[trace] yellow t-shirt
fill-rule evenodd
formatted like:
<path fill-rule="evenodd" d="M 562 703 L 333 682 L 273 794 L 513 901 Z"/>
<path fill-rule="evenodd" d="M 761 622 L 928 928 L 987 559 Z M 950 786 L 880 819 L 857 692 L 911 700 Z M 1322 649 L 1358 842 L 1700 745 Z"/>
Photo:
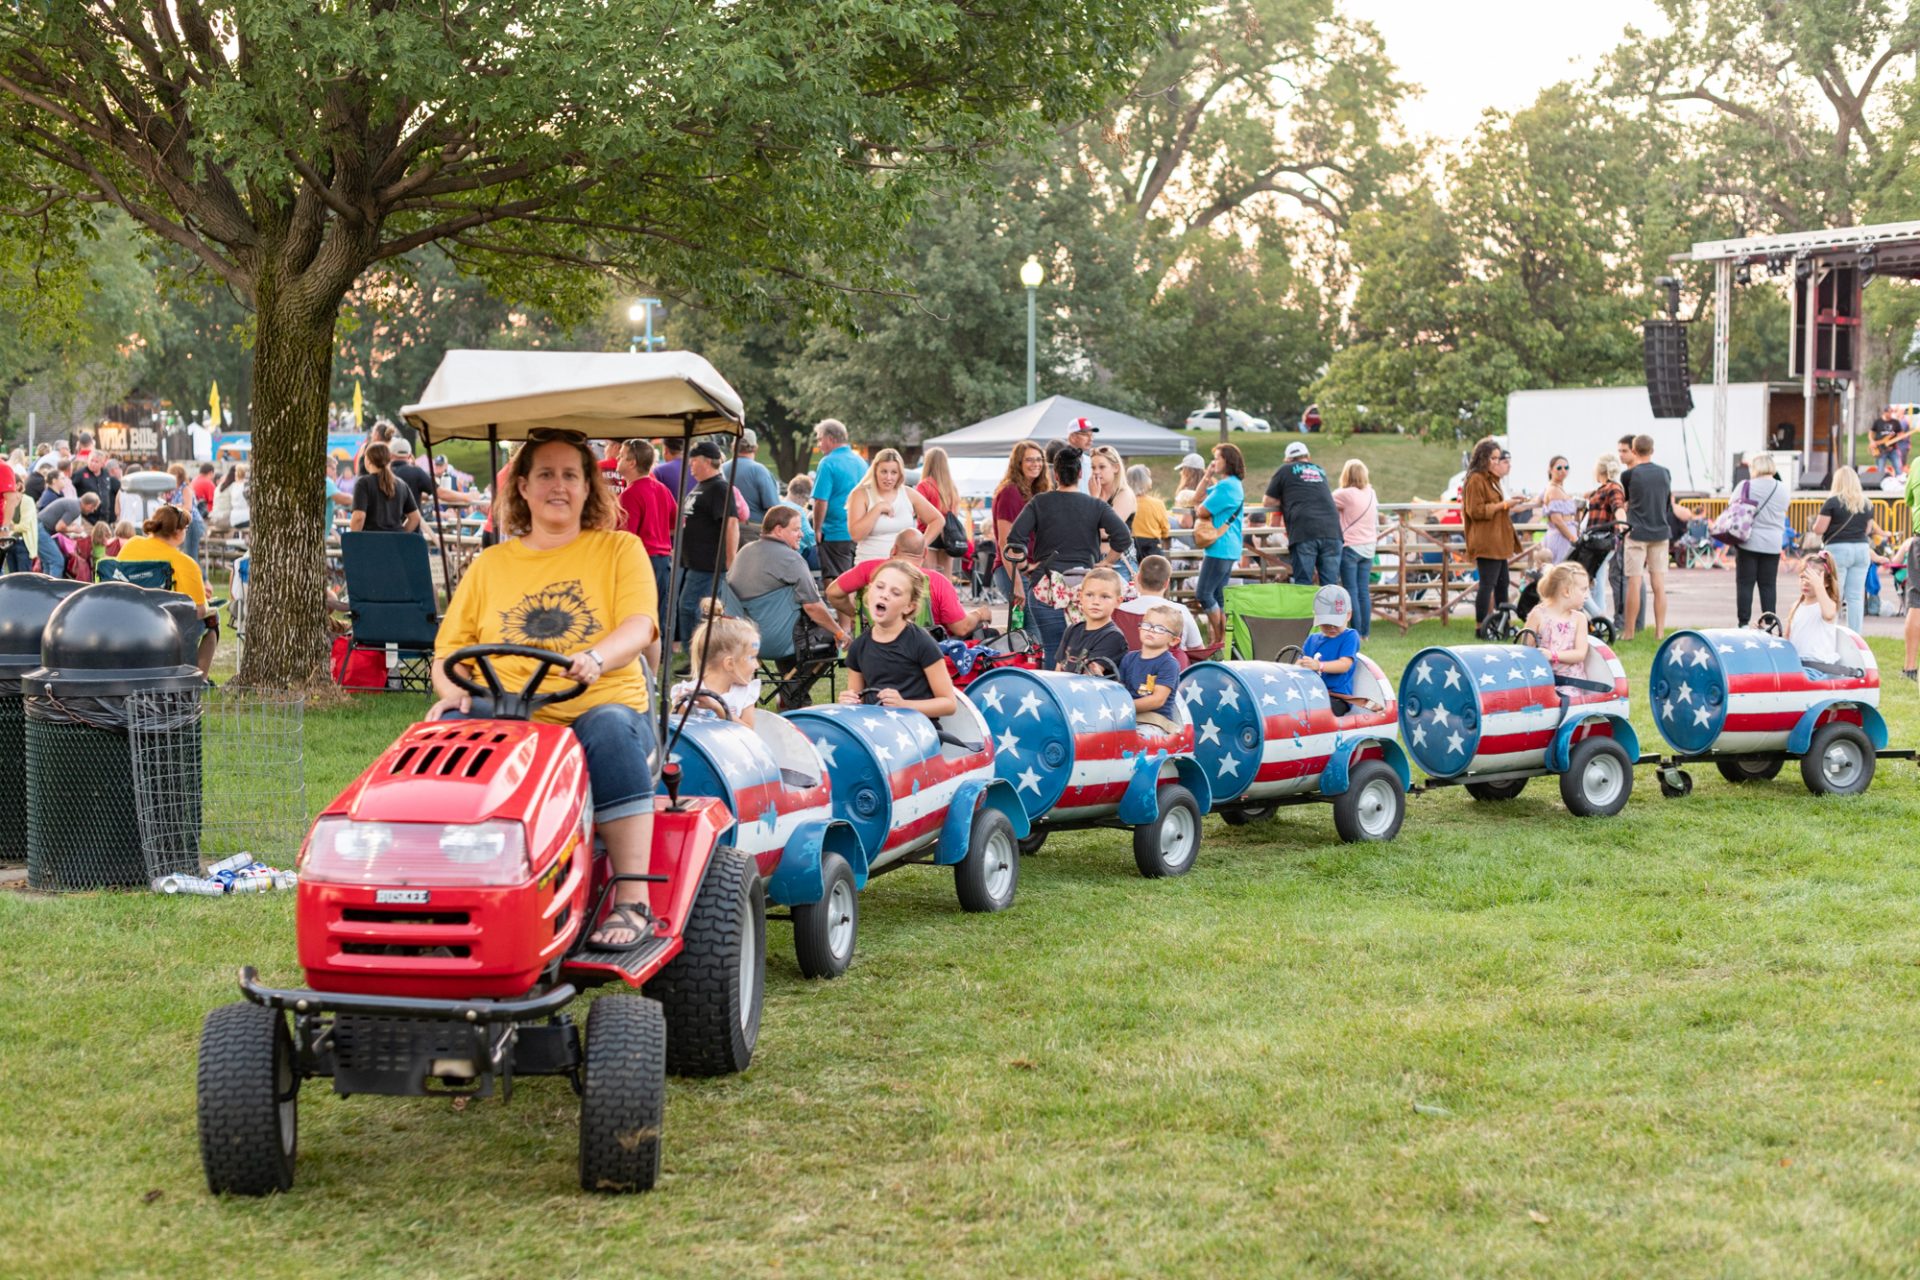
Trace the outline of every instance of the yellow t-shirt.
<path fill-rule="evenodd" d="M 144 534 L 125 540 L 116 558 L 122 562 L 141 562 L 164 561 L 173 567 L 173 590 L 188 595 L 204 613 L 207 607 L 207 591 L 198 564 L 179 549 L 159 538 Z"/>
<path fill-rule="evenodd" d="M 1133 518 L 1131 531 L 1136 537 L 1163 540 L 1170 539 L 1171 531 L 1167 510 L 1161 500 L 1150 494 L 1138 494 L 1136 498 L 1136 510 Z"/>
<path fill-rule="evenodd" d="M 463 576 L 436 637 L 436 659 L 473 644 L 517 644 L 572 654 L 593 646 L 622 622 L 637 615 L 658 616 L 656 581 L 640 540 L 620 531 L 589 530 L 559 549 L 535 550 L 516 537 L 481 552 Z M 644 712 L 650 704 L 641 665 L 637 659 L 622 667 L 610 668 L 580 697 L 542 709 L 537 720 L 565 725 L 594 707 L 621 702 Z M 533 674 L 535 662 L 503 657 L 492 662 L 503 685 L 517 692 Z M 549 672 L 542 684 L 549 689 L 571 687 L 562 672 Z"/>

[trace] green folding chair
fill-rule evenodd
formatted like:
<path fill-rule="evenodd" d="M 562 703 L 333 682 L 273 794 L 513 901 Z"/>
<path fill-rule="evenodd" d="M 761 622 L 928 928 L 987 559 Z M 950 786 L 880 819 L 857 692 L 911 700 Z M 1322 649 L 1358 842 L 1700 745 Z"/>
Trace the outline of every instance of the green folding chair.
<path fill-rule="evenodd" d="M 1312 630 L 1313 601 L 1317 590 L 1314 586 L 1277 583 L 1230 585 L 1223 590 L 1223 603 L 1231 654 L 1240 659 L 1275 661 L 1285 647 L 1303 645 Z"/>

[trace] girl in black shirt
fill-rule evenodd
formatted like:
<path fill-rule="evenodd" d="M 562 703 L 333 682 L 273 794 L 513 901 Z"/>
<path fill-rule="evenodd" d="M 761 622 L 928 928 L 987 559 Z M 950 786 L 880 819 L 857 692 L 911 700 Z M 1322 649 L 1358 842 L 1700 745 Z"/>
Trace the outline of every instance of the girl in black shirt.
<path fill-rule="evenodd" d="M 916 710 L 934 719 L 956 713 L 959 703 L 943 656 L 928 632 L 912 622 L 927 588 L 924 572 L 902 560 L 890 560 L 875 571 L 866 590 L 866 607 L 872 625 L 852 642 L 847 651 L 848 687 L 838 698 L 841 703 L 855 705 L 863 702 L 862 692 L 872 689 L 881 705 Z"/>

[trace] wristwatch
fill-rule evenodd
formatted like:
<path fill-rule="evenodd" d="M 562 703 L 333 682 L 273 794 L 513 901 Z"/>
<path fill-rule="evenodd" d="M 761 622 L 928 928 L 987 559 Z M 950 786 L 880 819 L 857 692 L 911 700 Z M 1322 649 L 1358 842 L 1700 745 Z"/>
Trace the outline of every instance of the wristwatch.
<path fill-rule="evenodd" d="M 584 652 L 583 656 L 590 658 L 594 661 L 597 667 L 604 673 L 606 665 L 605 661 L 596 648 L 590 648 Z"/>

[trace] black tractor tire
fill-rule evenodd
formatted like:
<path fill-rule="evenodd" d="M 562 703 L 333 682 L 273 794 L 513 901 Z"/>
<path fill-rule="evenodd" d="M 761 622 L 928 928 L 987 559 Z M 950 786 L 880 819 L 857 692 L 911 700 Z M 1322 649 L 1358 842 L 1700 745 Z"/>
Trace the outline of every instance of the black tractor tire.
<path fill-rule="evenodd" d="M 1464 788 L 1472 799 L 1482 802 L 1497 802 L 1511 800 L 1518 797 L 1526 786 L 1528 779 L 1521 778 L 1495 782 L 1467 783 Z"/>
<path fill-rule="evenodd" d="M 1011 906 L 1017 891 L 1019 868 L 1018 841 L 1008 817 L 996 809 L 983 804 L 973 817 L 967 856 L 954 866 L 956 895 L 963 910 L 970 912 L 997 912 Z"/>
<path fill-rule="evenodd" d="M 765 987 L 765 893 L 754 862 L 726 846 L 714 851 L 686 922 L 683 948 L 645 987 L 645 995 L 659 1002 L 668 1028 L 666 1070 L 678 1076 L 717 1076 L 742 1072 L 750 1064 L 760 1025 Z"/>
<path fill-rule="evenodd" d="M 1633 785 L 1633 761 L 1623 747 L 1610 736 L 1593 736 L 1575 743 L 1569 753 L 1567 770 L 1559 777 L 1563 803 L 1570 813 L 1580 817 L 1605 817 L 1617 814 L 1629 801 Z"/>
<path fill-rule="evenodd" d="M 1221 810 L 1220 817 L 1228 826 L 1246 826 L 1272 818 L 1279 808 L 1274 804 L 1244 806 L 1238 809 Z"/>
<path fill-rule="evenodd" d="M 589 1009 L 584 1050 L 579 1125 L 579 1169 L 582 1189 L 593 1192 L 629 1193 L 650 1190 L 658 1178 L 666 1087 L 667 1024 L 661 1006 L 654 1000 L 626 994 L 609 994 L 596 999 Z"/>
<path fill-rule="evenodd" d="M 1807 752 L 1800 760 L 1803 782 L 1813 794 L 1850 796 L 1864 792 L 1871 783 L 1876 765 L 1875 749 L 1866 733 L 1853 723 L 1840 721 L 1820 726 L 1812 735 Z"/>
<path fill-rule="evenodd" d="M 1384 760 L 1370 759 L 1359 762 L 1351 772 L 1346 790 L 1333 800 L 1336 831 L 1342 841 L 1349 843 L 1390 841 L 1396 837 L 1404 820 L 1406 809 L 1406 791 L 1398 772 Z"/>
<path fill-rule="evenodd" d="M 198 1127 L 203 1165 L 209 1189 L 215 1194 L 261 1196 L 289 1190 L 293 1184 L 297 1142 L 297 1097 L 300 1079 L 284 1014 L 244 1001 L 212 1009 L 203 1023 L 197 1074 Z"/>
<path fill-rule="evenodd" d="M 1157 789 L 1159 812 L 1154 820 L 1133 830 L 1133 849 L 1137 867 L 1144 878 L 1153 879 L 1182 875 L 1192 868 L 1197 859 L 1201 840 L 1201 810 L 1195 798 L 1186 787 L 1168 782 Z"/>
<path fill-rule="evenodd" d="M 842 975 L 850 965 L 857 940 L 858 918 L 858 898 L 854 876 L 846 860 L 838 853 L 826 852 L 821 861 L 823 892 L 819 903 L 796 904 L 791 908 L 796 958 L 803 978 L 831 979 Z"/>
<path fill-rule="evenodd" d="M 1021 838 L 1018 842 L 1019 853 L 1023 856 L 1029 856 L 1038 853 L 1047 840 L 1049 833 L 1046 829 L 1033 829 L 1027 837 Z"/>
<path fill-rule="evenodd" d="M 1725 780 L 1736 785 L 1752 782 L 1770 781 L 1782 771 L 1785 763 L 1785 757 L 1764 757 L 1745 756 L 1716 760 L 1716 768 Z"/>

